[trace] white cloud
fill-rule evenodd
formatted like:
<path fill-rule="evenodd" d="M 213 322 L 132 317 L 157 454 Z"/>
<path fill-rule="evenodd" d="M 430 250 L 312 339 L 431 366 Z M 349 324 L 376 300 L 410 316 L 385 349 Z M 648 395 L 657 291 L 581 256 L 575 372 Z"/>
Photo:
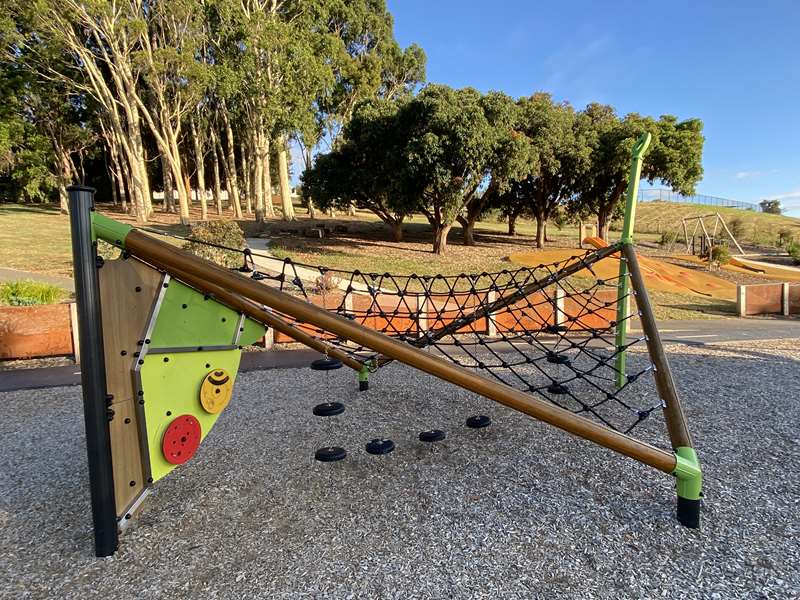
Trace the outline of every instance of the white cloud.
<path fill-rule="evenodd" d="M 735 174 L 735 179 L 740 180 L 764 176 L 771 174 L 777 173 L 778 172 L 777 168 L 772 170 L 766 171 L 752 170 L 754 171 L 740 171 Z"/>

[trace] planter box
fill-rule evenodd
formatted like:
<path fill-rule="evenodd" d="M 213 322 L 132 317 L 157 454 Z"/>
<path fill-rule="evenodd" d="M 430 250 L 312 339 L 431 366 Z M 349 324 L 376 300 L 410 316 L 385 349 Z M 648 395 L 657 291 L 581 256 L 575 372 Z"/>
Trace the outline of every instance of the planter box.
<path fill-rule="evenodd" d="M 74 354 L 71 309 L 71 304 L 48 305 L 13 307 L 0 307 L 0 359 L 21 359 L 52 356 L 70 355 Z"/>
<path fill-rule="evenodd" d="M 738 285 L 737 304 L 739 316 L 745 316 L 767 314 L 780 314 L 787 316 L 800 313 L 800 285 L 785 283 L 771 283 L 767 284 Z"/>

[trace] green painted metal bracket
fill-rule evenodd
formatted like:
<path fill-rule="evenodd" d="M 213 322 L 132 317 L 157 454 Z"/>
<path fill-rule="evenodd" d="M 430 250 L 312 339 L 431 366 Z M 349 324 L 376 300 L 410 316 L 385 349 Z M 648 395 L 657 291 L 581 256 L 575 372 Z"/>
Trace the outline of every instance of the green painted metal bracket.
<path fill-rule="evenodd" d="M 626 365 L 626 354 L 624 348 L 627 339 L 628 319 L 630 306 L 628 272 L 627 263 L 620 254 L 620 262 L 618 283 L 616 327 L 616 346 L 618 353 L 616 359 L 616 384 L 619 389 L 627 382 Z M 650 133 L 645 133 L 635 143 L 631 153 L 631 163 L 629 179 L 626 194 L 626 203 L 622 233 L 620 241 L 621 244 L 632 244 L 638 191 L 644 155 L 649 147 L 652 137 Z"/>
<path fill-rule="evenodd" d="M 125 239 L 133 227 L 104 216 L 96 212 L 92 212 L 91 217 L 93 236 L 94 239 L 101 239 L 109 243 L 122 249 L 125 247 Z"/>
<path fill-rule="evenodd" d="M 676 467 L 673 473 L 677 479 L 677 493 L 679 497 L 689 500 L 699 500 L 702 496 L 702 473 L 699 461 L 696 453 L 694 449 L 690 447 L 680 447 L 676 449 Z"/>

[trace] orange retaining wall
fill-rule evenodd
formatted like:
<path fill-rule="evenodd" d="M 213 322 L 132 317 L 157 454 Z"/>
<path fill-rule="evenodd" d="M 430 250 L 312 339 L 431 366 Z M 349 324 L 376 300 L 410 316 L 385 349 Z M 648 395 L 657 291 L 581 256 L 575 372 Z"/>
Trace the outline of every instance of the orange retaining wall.
<path fill-rule="evenodd" d="M 21 359 L 74 354 L 73 341 L 69 304 L 11 307 L 0 307 L 0 359 Z"/>

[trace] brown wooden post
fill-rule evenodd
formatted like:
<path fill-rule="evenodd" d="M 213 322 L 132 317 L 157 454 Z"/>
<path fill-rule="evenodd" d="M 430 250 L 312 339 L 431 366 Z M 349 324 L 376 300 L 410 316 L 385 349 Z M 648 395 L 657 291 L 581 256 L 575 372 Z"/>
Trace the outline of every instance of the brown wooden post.
<path fill-rule="evenodd" d="M 693 447 L 686 421 L 663 346 L 639 264 L 633 246 L 625 244 L 622 250 L 627 261 L 643 331 L 645 335 L 650 358 L 655 368 L 655 378 L 659 395 L 665 403 L 664 412 L 671 442 L 674 448 L 685 447 Z"/>

